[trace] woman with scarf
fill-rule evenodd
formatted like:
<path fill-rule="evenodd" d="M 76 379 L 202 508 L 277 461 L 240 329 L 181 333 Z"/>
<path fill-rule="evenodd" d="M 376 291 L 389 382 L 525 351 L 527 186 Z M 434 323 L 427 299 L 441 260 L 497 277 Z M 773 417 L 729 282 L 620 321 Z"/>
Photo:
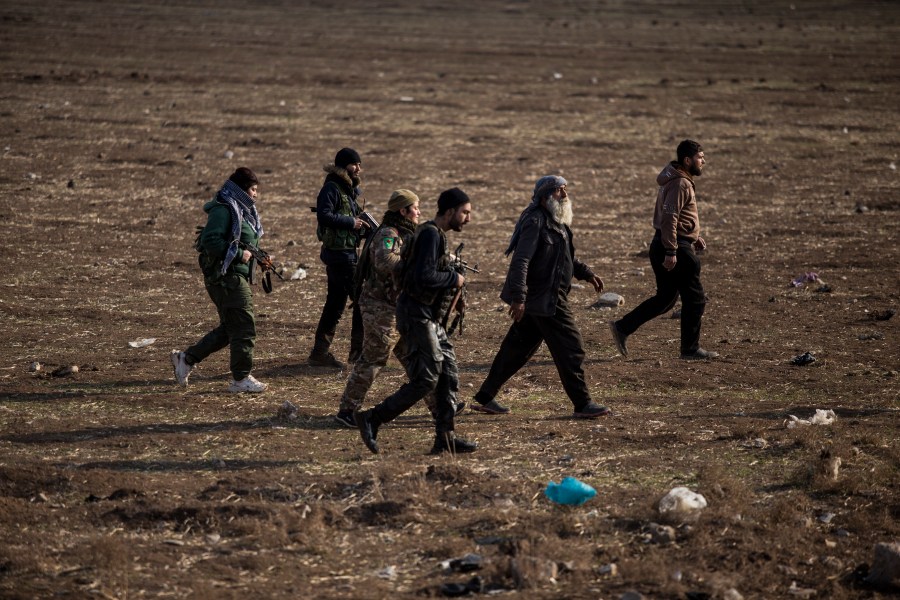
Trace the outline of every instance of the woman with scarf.
<path fill-rule="evenodd" d="M 241 167 L 236 170 L 223 185 L 214 198 L 203 207 L 208 216 L 206 225 L 200 233 L 197 243 L 206 289 L 218 312 L 219 324 L 195 344 L 183 351 L 172 350 L 170 357 L 178 384 L 186 387 L 193 367 L 214 352 L 230 346 L 230 368 L 233 379 L 227 391 L 234 393 L 260 393 L 268 387 L 251 375 L 256 332 L 251 288 L 254 262 L 245 245 L 257 246 L 263 230 L 255 202 L 258 195 L 258 178 L 249 168 Z"/>

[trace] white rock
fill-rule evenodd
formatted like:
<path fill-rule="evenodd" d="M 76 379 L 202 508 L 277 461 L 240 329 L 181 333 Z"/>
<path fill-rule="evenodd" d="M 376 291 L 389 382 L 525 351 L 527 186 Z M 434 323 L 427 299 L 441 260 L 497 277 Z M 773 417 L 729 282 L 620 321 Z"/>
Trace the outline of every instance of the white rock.
<path fill-rule="evenodd" d="M 660 514 L 666 521 L 674 523 L 684 523 L 695 522 L 699 517 L 703 509 L 707 507 L 707 500 L 701 495 L 696 493 L 685 487 L 675 487 L 658 502 L 658 510 Z"/>
<path fill-rule="evenodd" d="M 133 348 L 139 348 L 148 346 L 154 344 L 157 338 L 144 338 L 137 340 L 128 342 L 129 346 Z"/>
<path fill-rule="evenodd" d="M 300 267 L 290 276 L 290 280 L 301 280 L 307 278 L 307 271 L 301 267 Z"/>
<path fill-rule="evenodd" d="M 599 296 L 598 300 L 592 305 L 592 308 L 605 307 L 619 307 L 625 305 L 625 299 L 620 295 L 608 292 Z"/>
<path fill-rule="evenodd" d="M 228 151 L 225 151 L 224 156 L 225 158 L 230 160 L 231 159 L 234 157 L 234 152 L 230 150 L 226 150 Z"/>
<path fill-rule="evenodd" d="M 41 363 L 35 361 L 30 363 L 28 368 L 30 372 L 36 372 L 41 371 L 42 367 Z"/>

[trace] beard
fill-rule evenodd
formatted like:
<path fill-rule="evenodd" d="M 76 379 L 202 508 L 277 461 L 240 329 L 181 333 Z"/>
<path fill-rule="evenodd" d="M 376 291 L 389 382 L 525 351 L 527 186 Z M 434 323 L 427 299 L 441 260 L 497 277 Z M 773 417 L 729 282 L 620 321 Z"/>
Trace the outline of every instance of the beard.
<path fill-rule="evenodd" d="M 348 174 L 354 187 L 358 187 L 361 183 L 361 179 L 360 175 L 352 175 Z"/>
<path fill-rule="evenodd" d="M 556 223 L 568 226 L 571 226 L 573 216 L 572 205 L 568 198 L 561 201 L 556 200 L 549 196 L 546 201 L 546 207 L 550 213 L 552 218 Z"/>

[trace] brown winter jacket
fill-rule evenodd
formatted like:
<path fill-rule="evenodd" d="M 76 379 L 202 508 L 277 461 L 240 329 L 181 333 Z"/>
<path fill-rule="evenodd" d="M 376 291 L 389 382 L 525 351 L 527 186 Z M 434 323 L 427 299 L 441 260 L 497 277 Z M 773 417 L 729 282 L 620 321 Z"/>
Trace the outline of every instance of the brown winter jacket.
<path fill-rule="evenodd" d="M 677 162 L 673 161 L 664 168 L 656 179 L 659 186 L 653 219 L 653 226 L 660 231 L 662 245 L 670 256 L 676 254 L 678 240 L 694 242 L 700 237 L 700 226 L 693 179 Z"/>

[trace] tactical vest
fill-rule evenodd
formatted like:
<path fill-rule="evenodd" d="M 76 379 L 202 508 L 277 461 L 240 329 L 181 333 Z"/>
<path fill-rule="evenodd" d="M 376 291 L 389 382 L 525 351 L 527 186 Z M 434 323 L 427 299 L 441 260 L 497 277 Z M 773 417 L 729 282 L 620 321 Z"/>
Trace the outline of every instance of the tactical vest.
<path fill-rule="evenodd" d="M 324 247 L 330 250 L 355 250 L 359 240 L 359 235 L 354 229 L 340 229 L 324 226 L 320 224 L 316 229 L 317 237 L 322 243 Z M 328 183 L 335 186 L 341 199 L 339 214 L 347 216 L 356 217 L 359 211 L 354 211 L 355 204 L 349 195 L 344 191 L 343 187 L 332 181 Z"/>
<path fill-rule="evenodd" d="M 444 308 L 443 304 L 448 304 L 450 299 L 447 288 L 427 288 L 420 285 L 413 276 L 413 266 L 415 262 L 415 250 L 420 232 L 426 228 L 432 228 L 438 232 L 441 246 L 439 250 L 440 258 L 437 265 L 437 271 L 450 271 L 450 257 L 445 233 L 432 221 L 428 221 L 417 228 L 415 233 L 408 243 L 404 245 L 401 256 L 404 261 L 403 269 L 401 278 L 403 291 L 422 304 L 442 309 L 434 314 L 440 314 Z"/>

